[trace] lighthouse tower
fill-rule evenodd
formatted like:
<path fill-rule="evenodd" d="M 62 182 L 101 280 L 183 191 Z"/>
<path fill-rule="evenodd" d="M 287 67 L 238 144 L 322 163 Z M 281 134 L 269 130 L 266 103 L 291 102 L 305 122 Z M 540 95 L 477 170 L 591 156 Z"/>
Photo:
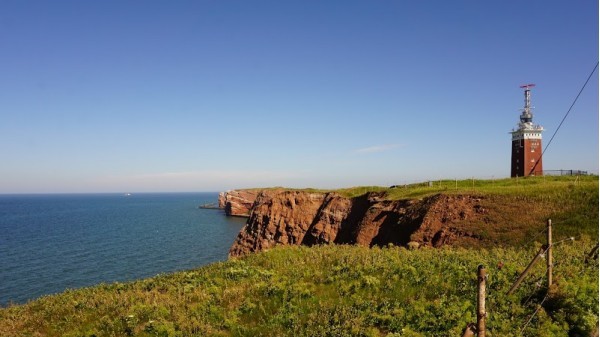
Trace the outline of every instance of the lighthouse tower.
<path fill-rule="evenodd" d="M 527 176 L 534 175 L 543 175 L 542 160 L 542 135 L 543 127 L 539 125 L 534 125 L 531 103 L 531 89 L 536 84 L 528 84 L 520 87 L 524 89 L 525 105 L 520 116 L 520 121 L 515 129 L 511 130 L 512 138 L 511 173 L 511 177 Z"/>

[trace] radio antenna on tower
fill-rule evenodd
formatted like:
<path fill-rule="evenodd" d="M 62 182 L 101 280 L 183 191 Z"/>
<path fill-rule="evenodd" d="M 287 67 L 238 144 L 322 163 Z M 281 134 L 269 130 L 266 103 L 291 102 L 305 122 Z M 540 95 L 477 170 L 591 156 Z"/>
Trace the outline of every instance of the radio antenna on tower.
<path fill-rule="evenodd" d="M 521 117 L 521 122 L 525 123 L 528 122 L 532 122 L 533 117 L 531 103 L 531 88 L 535 87 L 535 84 L 524 84 L 526 85 L 522 85 L 519 87 L 524 89 L 524 95 L 525 103 Z"/>

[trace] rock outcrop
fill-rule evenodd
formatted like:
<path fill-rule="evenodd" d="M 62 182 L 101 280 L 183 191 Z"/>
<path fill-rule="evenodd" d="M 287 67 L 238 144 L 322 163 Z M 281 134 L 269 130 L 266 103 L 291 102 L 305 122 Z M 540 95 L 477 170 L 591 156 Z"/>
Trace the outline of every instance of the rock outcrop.
<path fill-rule="evenodd" d="M 232 190 L 219 193 L 218 202 L 218 207 L 224 209 L 227 216 L 233 216 L 248 217 L 257 196 L 262 191 L 258 189 L 246 189 L 242 190 Z"/>
<path fill-rule="evenodd" d="M 485 209 L 481 204 L 482 197 L 468 195 L 437 195 L 418 200 L 385 200 L 382 194 L 370 193 L 354 198 L 346 198 L 334 192 L 328 193 L 311 193 L 307 192 L 278 190 L 258 193 L 246 224 L 239 234 L 230 250 L 230 256 L 235 257 L 281 245 L 354 244 L 367 246 L 392 244 L 405 246 L 426 245 L 438 247 L 459 240 L 478 239 L 478 235 L 472 231 L 471 222 L 484 222 Z"/>

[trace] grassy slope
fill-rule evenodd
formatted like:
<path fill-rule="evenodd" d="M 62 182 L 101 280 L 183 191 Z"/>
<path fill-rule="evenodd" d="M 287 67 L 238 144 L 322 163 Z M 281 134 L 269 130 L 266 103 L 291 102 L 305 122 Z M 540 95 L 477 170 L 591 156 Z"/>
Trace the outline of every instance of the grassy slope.
<path fill-rule="evenodd" d="M 488 302 L 489 336 L 520 336 L 519 332 L 544 298 L 545 290 L 536 285 L 543 275 L 543 264 L 538 265 L 514 296 L 503 295 L 532 257 L 539 244 L 533 243 L 520 248 L 515 234 L 514 248 L 482 249 L 447 248 L 410 251 L 396 247 L 372 249 L 346 246 L 305 247 L 286 247 L 197 269 L 129 283 L 120 283 L 70 291 L 54 296 L 48 296 L 29 303 L 0 310 L 0 336 L 204 336 L 459 336 L 466 323 L 475 321 L 475 272 L 478 264 L 487 265 L 490 272 Z M 520 180 L 518 187 L 511 181 L 476 182 L 463 190 L 444 186 L 383 189 L 392 198 L 422 197 L 439 192 L 462 193 L 473 188 L 491 201 L 506 200 L 531 204 L 532 209 L 550 210 L 555 219 L 555 238 L 582 234 L 575 243 L 565 242 L 555 248 L 555 279 L 558 286 L 525 329 L 524 336 L 564 336 L 590 332 L 598 320 L 598 260 L 584 264 L 585 255 L 595 245 L 598 231 L 598 177 L 588 177 L 575 184 L 573 178 Z M 505 221 L 520 210 L 508 208 Z M 501 270 L 495 267 L 500 261 L 505 265 Z M 365 193 L 347 190 L 340 193 Z M 504 239 L 510 240 L 509 232 Z"/>
<path fill-rule="evenodd" d="M 546 293 L 535 285 L 544 272 L 543 264 L 538 266 L 513 296 L 503 295 L 534 254 L 534 250 L 497 249 L 493 250 L 441 249 L 424 249 L 413 251 L 395 247 L 369 249 L 355 246 L 324 246 L 320 247 L 286 247 L 197 269 L 124 284 L 103 285 L 42 298 L 26 305 L 0 310 L 0 336 L 42 335 L 47 336 L 205 336 L 459 336 L 466 323 L 475 321 L 475 273 L 479 263 L 489 267 L 488 294 L 489 336 L 517 336 Z M 585 254 L 594 244 L 589 241 L 560 244 L 555 250 L 555 277 L 558 287 L 525 329 L 524 336 L 567 336 L 569 330 L 590 333 L 598 317 L 598 262 L 585 264 Z M 504 264 L 502 270 L 494 267 L 500 262 Z"/>

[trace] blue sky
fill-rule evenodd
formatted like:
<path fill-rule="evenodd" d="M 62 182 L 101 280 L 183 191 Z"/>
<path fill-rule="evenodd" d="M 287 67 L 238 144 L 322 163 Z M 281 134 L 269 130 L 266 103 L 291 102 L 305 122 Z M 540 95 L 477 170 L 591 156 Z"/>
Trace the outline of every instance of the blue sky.
<path fill-rule="evenodd" d="M 200 191 L 216 191 L 236 188 L 278 186 L 332 188 L 362 185 L 388 185 L 446 178 L 502 178 L 510 175 L 510 130 L 516 125 L 523 102 L 522 83 L 537 83 L 532 95 L 535 122 L 545 126 L 544 143 L 548 141 L 598 60 L 598 1 L 568 1 L 198 1 L 8 1 L 0 1 L 0 193 Z M 597 71 L 544 156 L 544 169 L 580 169 L 598 173 L 598 75 Z"/>

